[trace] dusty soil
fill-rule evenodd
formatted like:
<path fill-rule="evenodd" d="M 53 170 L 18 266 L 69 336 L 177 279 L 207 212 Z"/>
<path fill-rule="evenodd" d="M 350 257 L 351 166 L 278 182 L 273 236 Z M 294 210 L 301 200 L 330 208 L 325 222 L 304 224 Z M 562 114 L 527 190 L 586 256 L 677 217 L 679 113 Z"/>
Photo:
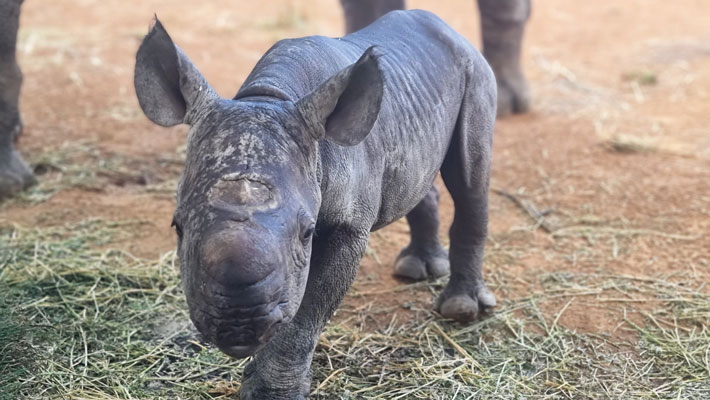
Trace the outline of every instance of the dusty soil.
<path fill-rule="evenodd" d="M 524 65 L 535 99 L 533 112 L 499 121 L 496 128 L 492 186 L 543 211 L 549 232 L 507 196 L 493 191 L 490 196 L 490 235 L 485 270 L 490 285 L 503 303 L 544 290 L 545 280 L 565 272 L 667 278 L 694 276 L 700 287 L 710 276 L 710 67 L 710 2 L 699 0 L 643 0 L 579 2 L 548 0 L 536 2 L 525 43 Z M 221 95 L 231 97 L 261 55 L 279 38 L 319 34 L 338 37 L 344 28 L 337 0 L 246 2 L 219 0 L 198 3 L 183 0 L 127 2 L 115 0 L 28 0 L 23 9 L 18 55 L 25 75 L 21 104 L 26 126 L 20 149 L 29 157 L 54 151 L 66 142 L 92 142 L 103 151 L 128 155 L 135 170 L 155 168 L 155 159 L 173 156 L 185 140 L 186 128 L 162 129 L 150 123 L 139 110 L 131 82 L 135 52 L 154 12 Z M 172 196 L 153 193 L 140 184 L 118 184 L 110 180 L 98 190 L 64 189 L 40 204 L 14 203 L 0 207 L 0 220 L 30 226 L 66 223 L 90 217 L 148 220 L 124 246 L 139 256 L 154 257 L 174 248 L 174 234 L 169 227 L 174 206 Z M 374 329 L 411 316 L 419 309 L 431 309 L 434 294 L 425 289 L 392 290 L 406 284 L 391 277 L 393 260 L 408 240 L 408 228 L 403 219 L 376 233 L 344 310 L 379 309 L 369 320 Z M 654 306 L 633 301 L 597 302 L 592 294 L 568 304 L 566 298 L 546 301 L 540 307 L 549 319 L 559 316 L 559 325 L 584 332 L 619 335 L 624 313 Z M 431 9 L 477 45 L 480 41 L 475 4 L 470 0 L 439 2 L 410 1 L 410 6 Z M 444 241 L 454 208 L 441 183 L 442 237 Z M 340 313 L 336 318 L 348 319 L 350 311 Z"/>

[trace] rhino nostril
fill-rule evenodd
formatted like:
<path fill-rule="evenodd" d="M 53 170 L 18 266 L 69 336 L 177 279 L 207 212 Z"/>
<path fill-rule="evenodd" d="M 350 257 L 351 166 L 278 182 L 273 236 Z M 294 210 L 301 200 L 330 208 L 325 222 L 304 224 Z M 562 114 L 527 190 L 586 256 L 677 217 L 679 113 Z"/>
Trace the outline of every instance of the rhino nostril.
<path fill-rule="evenodd" d="M 269 319 L 271 320 L 271 324 L 268 328 L 258 339 L 258 343 L 265 343 L 275 334 L 276 330 L 280 327 L 284 320 L 284 316 L 280 306 L 280 304 L 273 309 L 269 315 Z"/>

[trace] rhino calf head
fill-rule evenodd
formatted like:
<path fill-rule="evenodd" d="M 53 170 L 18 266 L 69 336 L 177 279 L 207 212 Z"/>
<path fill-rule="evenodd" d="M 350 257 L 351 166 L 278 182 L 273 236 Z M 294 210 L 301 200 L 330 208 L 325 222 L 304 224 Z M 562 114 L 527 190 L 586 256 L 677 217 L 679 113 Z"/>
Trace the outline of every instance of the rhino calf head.
<path fill-rule="evenodd" d="M 299 99 L 279 98 L 267 95 L 256 95 L 238 100 L 221 99 L 181 50 L 177 48 L 157 19 L 137 52 L 134 84 L 141 108 L 149 119 L 163 127 L 184 123 L 190 125 L 185 168 L 177 192 L 177 207 L 173 221 L 177 233 L 182 278 L 192 321 L 203 335 L 230 356 L 243 357 L 253 354 L 267 342 L 282 324 L 291 320 L 299 308 L 308 277 L 312 242 L 321 200 L 318 171 L 318 141 L 324 139 L 346 147 L 360 143 L 370 131 L 377 117 L 383 85 L 375 48 L 368 49 L 358 61 L 328 79 L 311 93 Z"/>

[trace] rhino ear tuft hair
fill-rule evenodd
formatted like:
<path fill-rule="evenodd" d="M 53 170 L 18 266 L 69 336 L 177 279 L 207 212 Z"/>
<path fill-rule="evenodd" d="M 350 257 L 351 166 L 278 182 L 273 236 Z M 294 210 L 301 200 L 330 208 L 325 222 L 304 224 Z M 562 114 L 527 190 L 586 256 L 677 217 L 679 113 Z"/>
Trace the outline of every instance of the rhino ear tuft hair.
<path fill-rule="evenodd" d="M 203 107 L 212 99 L 219 98 L 189 59 L 174 43 L 161 23 L 156 16 L 150 29 L 140 46 L 136 56 L 134 85 L 140 106 L 148 118 L 155 123 L 162 126 L 172 126 L 182 123 L 194 124 L 193 115 L 200 114 L 198 108 Z"/>
<path fill-rule="evenodd" d="M 296 106 L 315 139 L 319 140 L 324 138 L 334 143 L 345 146 L 352 146 L 362 142 L 372 129 L 377 119 L 382 101 L 384 84 L 384 77 L 378 61 L 382 54 L 378 47 L 372 46 L 366 50 L 357 62 L 345 68 L 331 77 L 313 91 L 298 101 Z"/>

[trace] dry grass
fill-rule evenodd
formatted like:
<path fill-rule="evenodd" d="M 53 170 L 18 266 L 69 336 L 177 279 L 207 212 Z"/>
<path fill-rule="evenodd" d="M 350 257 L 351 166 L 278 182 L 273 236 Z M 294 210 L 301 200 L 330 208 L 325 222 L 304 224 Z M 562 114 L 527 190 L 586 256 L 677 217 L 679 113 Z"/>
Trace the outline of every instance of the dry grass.
<path fill-rule="evenodd" d="M 699 291 L 697 282 L 594 274 L 559 273 L 539 277 L 543 290 L 528 297 L 506 301 L 492 316 L 468 327 L 445 322 L 427 310 L 417 310 L 417 317 L 404 324 L 397 323 L 397 310 L 385 310 L 393 315 L 391 325 L 375 331 L 362 328 L 368 316 L 363 310 L 343 308 L 338 312 L 347 317 L 341 323 L 328 325 L 314 358 L 313 398 L 318 399 L 514 399 L 549 398 L 592 399 L 700 399 L 710 397 L 710 296 Z M 157 260 L 138 259 L 122 251 L 105 250 L 113 240 L 125 238 L 137 222 L 109 223 L 92 219 L 78 225 L 46 229 L 5 227 L 0 230 L 0 352 L 0 399 L 78 398 L 89 399 L 235 398 L 244 361 L 231 360 L 203 341 L 189 324 L 173 252 Z M 628 318 L 619 329 L 632 331 L 629 339 L 570 331 L 558 322 L 572 303 L 611 303 L 624 307 L 626 302 L 652 303 L 641 322 Z M 443 281 L 399 287 L 393 290 L 439 291 Z M 552 315 L 542 312 L 539 304 L 550 299 L 563 299 L 565 303 Z M 498 291 L 513 283 L 505 275 L 496 277 Z"/>
<path fill-rule="evenodd" d="M 175 191 L 177 180 L 184 161 L 184 148 L 177 149 L 174 155 L 149 161 L 144 158 L 139 158 L 120 153 L 102 150 L 91 142 L 64 143 L 56 149 L 40 154 L 30 154 L 28 160 L 38 178 L 38 184 L 20 193 L 11 200 L 3 202 L 0 207 L 6 207 L 22 203 L 36 204 L 49 200 L 58 192 L 65 189 L 74 188 L 90 191 L 102 191 L 108 186 L 139 186 L 150 192 L 172 196 Z"/>
<path fill-rule="evenodd" d="M 622 80 L 629 82 L 634 82 L 638 84 L 643 85 L 652 86 L 657 84 L 658 80 L 657 76 L 654 72 L 647 70 L 639 70 L 637 71 L 633 71 L 622 74 Z"/>
<path fill-rule="evenodd" d="M 656 146 L 648 140 L 631 135 L 618 134 L 605 141 L 605 145 L 611 150 L 621 153 L 636 153 L 651 152 L 656 150 Z"/>

